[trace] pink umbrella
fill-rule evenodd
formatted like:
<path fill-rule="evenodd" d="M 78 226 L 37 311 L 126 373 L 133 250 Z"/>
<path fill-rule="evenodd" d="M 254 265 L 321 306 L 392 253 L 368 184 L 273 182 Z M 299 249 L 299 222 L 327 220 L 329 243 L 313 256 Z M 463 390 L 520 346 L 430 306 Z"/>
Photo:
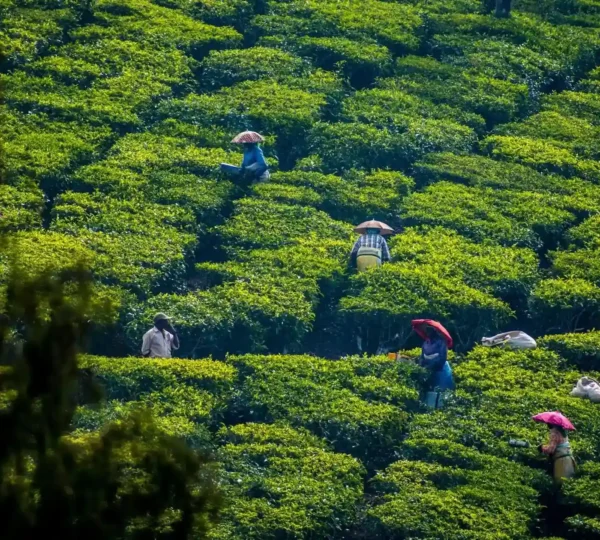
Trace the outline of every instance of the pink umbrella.
<path fill-rule="evenodd" d="M 532 417 L 533 421 L 544 423 L 561 427 L 566 430 L 573 431 L 575 430 L 575 428 L 569 419 L 561 413 L 557 411 L 552 412 L 544 412 L 536 415 Z"/>
<path fill-rule="evenodd" d="M 253 143 L 259 143 L 264 141 L 264 139 L 259 133 L 252 131 L 245 131 L 238 134 L 231 142 L 236 144 Z"/>
<path fill-rule="evenodd" d="M 426 340 L 428 338 L 425 332 L 425 327 L 429 326 L 437 330 L 445 340 L 449 349 L 453 347 L 453 340 L 450 334 L 444 326 L 440 323 L 434 320 L 428 319 L 417 319 L 410 322 L 415 332 L 422 338 Z"/>

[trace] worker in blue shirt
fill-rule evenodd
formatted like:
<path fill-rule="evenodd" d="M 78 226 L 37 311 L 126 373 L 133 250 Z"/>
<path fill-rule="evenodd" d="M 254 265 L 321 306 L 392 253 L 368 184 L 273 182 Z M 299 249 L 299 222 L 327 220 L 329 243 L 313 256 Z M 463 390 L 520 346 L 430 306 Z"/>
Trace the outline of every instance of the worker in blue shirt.
<path fill-rule="evenodd" d="M 441 335 L 433 327 L 427 327 L 425 330 L 427 337 L 422 346 L 422 353 L 420 359 L 420 365 L 430 370 L 429 386 L 433 390 L 444 391 L 454 389 L 454 381 L 451 367 L 447 360 L 447 344 Z"/>
<path fill-rule="evenodd" d="M 263 182 L 268 180 L 270 176 L 265 158 L 263 152 L 258 143 L 244 143 L 243 146 L 244 151 L 242 165 L 241 164 L 242 172 L 251 175 L 256 181 Z"/>

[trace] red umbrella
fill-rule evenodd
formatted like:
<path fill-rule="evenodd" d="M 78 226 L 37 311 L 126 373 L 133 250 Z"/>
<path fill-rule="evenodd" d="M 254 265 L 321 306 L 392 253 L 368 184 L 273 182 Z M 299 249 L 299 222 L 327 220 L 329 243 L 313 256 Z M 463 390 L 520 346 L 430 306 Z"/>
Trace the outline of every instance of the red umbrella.
<path fill-rule="evenodd" d="M 532 417 L 533 421 L 544 423 L 561 427 L 566 430 L 573 431 L 575 430 L 575 428 L 569 419 L 561 413 L 557 411 L 552 412 L 546 412 L 538 414 Z"/>
<path fill-rule="evenodd" d="M 447 343 L 448 348 L 453 348 L 453 340 L 449 332 L 445 328 L 442 324 L 434 320 L 428 319 L 416 319 L 411 322 L 412 328 L 420 337 L 424 339 L 429 339 L 425 331 L 425 327 L 428 326 L 433 328 L 438 331 Z"/>
<path fill-rule="evenodd" d="M 394 231 L 391 227 L 384 223 L 376 220 L 370 220 L 362 223 L 355 227 L 354 231 L 361 234 L 365 234 L 368 229 L 379 229 L 381 235 L 390 235 L 394 233 Z"/>
<path fill-rule="evenodd" d="M 264 141 L 264 139 L 259 133 L 252 131 L 245 131 L 240 133 L 233 138 L 231 142 L 236 144 L 253 143 L 259 143 Z"/>

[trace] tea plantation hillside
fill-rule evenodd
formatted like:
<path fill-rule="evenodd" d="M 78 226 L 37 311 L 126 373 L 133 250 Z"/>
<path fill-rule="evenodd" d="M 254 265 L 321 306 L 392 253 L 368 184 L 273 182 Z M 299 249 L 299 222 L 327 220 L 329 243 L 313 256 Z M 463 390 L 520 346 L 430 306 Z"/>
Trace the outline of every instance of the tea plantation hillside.
<path fill-rule="evenodd" d="M 182 437 L 194 448 L 210 448 L 218 459 L 226 507 L 210 538 L 221 540 L 312 538 L 447 540 L 600 540 L 600 405 L 568 395 L 582 374 L 600 377 L 600 77 L 600 0 L 513 0 L 510 18 L 499 18 L 475 0 L 0 0 L 0 233 L 0 288 L 3 292 L 12 268 L 24 278 L 67 269 L 82 261 L 94 274 L 91 341 L 79 364 L 107 389 L 103 407 L 81 403 L 71 437 L 83 440 L 142 405 L 152 410 L 164 432 Z M 426 376 L 421 368 L 374 355 L 380 344 L 394 338 L 404 350 L 418 346 L 409 321 L 423 317 L 441 320 L 455 338 L 456 391 L 442 411 L 427 412 L 418 399 Z M 571 440 L 579 465 L 578 478 L 565 484 L 559 499 L 536 448 L 548 431 L 529 420 L 533 413 L 559 409 L 578 427 Z M 357 222 L 374 217 L 400 231 L 390 242 L 392 263 L 359 275 L 347 264 Z M 247 128 L 263 133 L 271 181 L 253 185 L 223 176 L 219 162 L 240 163 L 242 156 L 230 138 Z M 142 336 L 158 310 L 173 315 L 183 341 L 178 360 L 138 359 Z M 539 349 L 527 352 L 492 350 L 476 346 L 483 336 L 519 328 L 538 338 Z M 530 449 L 509 446 L 510 438 L 531 441 Z"/>

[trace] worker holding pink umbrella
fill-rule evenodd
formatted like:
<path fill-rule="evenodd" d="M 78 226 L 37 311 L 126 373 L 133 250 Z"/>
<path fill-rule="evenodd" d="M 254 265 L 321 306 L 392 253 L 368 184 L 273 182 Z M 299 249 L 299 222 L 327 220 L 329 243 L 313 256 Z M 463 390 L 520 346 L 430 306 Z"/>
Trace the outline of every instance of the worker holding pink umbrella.
<path fill-rule="evenodd" d="M 574 476 L 576 472 L 576 465 L 568 438 L 567 431 L 574 431 L 575 428 L 568 418 L 558 411 L 541 413 L 531 417 L 534 421 L 547 424 L 549 428 L 549 441 L 547 445 L 540 445 L 539 450 L 550 457 L 553 463 L 553 475 L 556 482 L 560 484 L 566 478 L 570 478 Z"/>

